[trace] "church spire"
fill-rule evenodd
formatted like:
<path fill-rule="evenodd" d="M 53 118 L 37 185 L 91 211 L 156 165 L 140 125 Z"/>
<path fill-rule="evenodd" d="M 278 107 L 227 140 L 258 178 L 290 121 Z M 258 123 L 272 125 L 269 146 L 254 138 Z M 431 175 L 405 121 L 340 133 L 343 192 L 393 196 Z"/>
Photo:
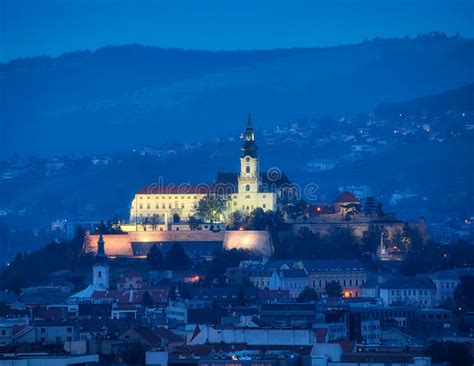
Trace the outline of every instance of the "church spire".
<path fill-rule="evenodd" d="M 98 243 L 97 252 L 95 257 L 96 261 L 97 262 L 101 262 L 105 261 L 107 257 L 105 253 L 105 243 L 103 238 L 102 231 L 99 236 Z"/>
<path fill-rule="evenodd" d="M 253 131 L 253 126 L 251 117 L 251 113 L 249 111 L 248 116 L 247 127 L 247 131 L 248 129 L 252 129 Z"/>
<path fill-rule="evenodd" d="M 256 157 L 256 152 L 258 148 L 255 143 L 255 137 L 253 125 L 251 117 L 251 113 L 248 114 L 248 119 L 246 128 L 244 136 L 244 144 L 242 148 L 240 149 L 243 151 L 243 155 L 245 156 Z"/>

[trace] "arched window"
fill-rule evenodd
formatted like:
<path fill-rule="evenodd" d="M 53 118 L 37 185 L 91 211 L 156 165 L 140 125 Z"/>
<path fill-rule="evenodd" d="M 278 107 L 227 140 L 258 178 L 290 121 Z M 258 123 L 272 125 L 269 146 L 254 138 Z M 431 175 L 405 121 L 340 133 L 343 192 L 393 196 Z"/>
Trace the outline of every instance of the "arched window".
<path fill-rule="evenodd" d="M 246 173 L 250 173 L 250 166 L 246 166 Z"/>
<path fill-rule="evenodd" d="M 246 162 L 250 162 L 250 157 L 247 157 L 246 160 Z"/>
<path fill-rule="evenodd" d="M 101 278 L 102 276 L 102 274 L 100 270 L 98 273 L 98 277 Z"/>
<path fill-rule="evenodd" d="M 246 185 L 245 189 L 246 187 L 246 191 L 250 191 L 250 185 Z"/>

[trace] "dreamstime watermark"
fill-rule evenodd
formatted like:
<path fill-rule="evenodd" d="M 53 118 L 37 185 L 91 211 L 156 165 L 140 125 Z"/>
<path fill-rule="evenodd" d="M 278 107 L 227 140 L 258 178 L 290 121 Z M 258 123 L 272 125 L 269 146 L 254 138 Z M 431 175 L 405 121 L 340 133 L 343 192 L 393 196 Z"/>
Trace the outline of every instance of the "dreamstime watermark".
<path fill-rule="evenodd" d="M 172 194 L 187 195 L 197 194 L 204 195 L 218 195 L 232 198 L 231 197 L 237 193 L 246 193 L 246 191 L 242 192 L 238 192 L 238 174 L 225 176 L 225 181 L 213 183 L 203 183 L 193 184 L 187 183 L 175 184 L 171 183 L 165 184 L 163 177 L 160 176 L 155 183 L 150 184 L 138 192 L 138 194 L 163 194 L 174 195 Z M 282 171 L 279 167 L 272 167 L 260 174 L 259 180 L 260 184 L 259 193 L 265 193 L 274 192 L 279 194 L 282 199 L 290 201 L 304 199 L 312 201 L 319 199 L 319 184 L 312 182 L 303 185 L 291 182 Z"/>

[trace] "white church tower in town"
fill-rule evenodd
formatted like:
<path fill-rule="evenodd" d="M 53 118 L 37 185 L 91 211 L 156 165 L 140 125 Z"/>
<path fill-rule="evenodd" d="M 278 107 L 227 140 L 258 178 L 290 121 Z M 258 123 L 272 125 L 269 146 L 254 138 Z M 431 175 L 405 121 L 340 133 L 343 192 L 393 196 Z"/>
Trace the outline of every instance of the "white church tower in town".
<path fill-rule="evenodd" d="M 93 296 L 94 292 L 106 292 L 109 288 L 109 283 L 110 269 L 107 263 L 107 257 L 105 253 L 104 244 L 104 240 L 102 234 L 100 234 L 98 242 L 98 247 L 97 252 L 95 258 L 95 263 L 92 269 L 93 279 L 92 283 L 88 287 L 81 291 L 72 295 L 69 299 L 69 303 L 89 303 L 93 301 Z"/>
<path fill-rule="evenodd" d="M 105 253 L 104 242 L 102 234 L 100 234 L 98 242 L 98 247 L 97 252 L 95 258 L 95 263 L 93 267 L 93 285 L 98 287 L 102 287 L 108 290 L 109 286 L 109 281 L 110 269 L 107 263 L 107 257 Z"/>
<path fill-rule="evenodd" d="M 262 184 L 262 176 L 259 167 L 259 159 L 257 153 L 258 148 L 255 142 L 255 135 L 250 113 L 249 114 L 247 125 L 244 135 L 244 143 L 241 149 L 242 153 L 240 160 L 240 172 L 237 177 L 237 192 L 233 193 L 228 203 L 228 208 L 230 213 L 238 211 L 245 215 L 250 214 L 254 209 L 259 208 L 263 209 L 264 211 L 275 210 L 277 194 L 266 187 L 265 190 Z"/>
<path fill-rule="evenodd" d="M 251 119 L 251 114 L 249 113 L 247 125 L 244 136 L 244 144 L 241 149 L 243 151 L 243 155 L 240 159 L 240 173 L 238 179 L 238 192 L 243 192 L 258 193 L 260 184 L 259 161 L 256 151 L 259 149 L 255 143 L 255 137 L 254 130 Z"/>

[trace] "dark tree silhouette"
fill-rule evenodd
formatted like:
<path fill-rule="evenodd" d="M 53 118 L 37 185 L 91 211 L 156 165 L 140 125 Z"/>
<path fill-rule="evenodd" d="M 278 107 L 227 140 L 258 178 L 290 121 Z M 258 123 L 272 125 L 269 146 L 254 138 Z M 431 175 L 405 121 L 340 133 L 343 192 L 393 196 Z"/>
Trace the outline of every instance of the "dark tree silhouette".
<path fill-rule="evenodd" d="M 146 259 L 148 264 L 155 270 L 161 268 L 163 264 L 163 256 L 161 252 L 158 247 L 154 244 L 150 249 L 147 255 Z"/>
<path fill-rule="evenodd" d="M 364 231 L 361 241 L 362 245 L 362 251 L 364 252 L 375 253 L 381 241 L 381 237 L 383 234 L 383 229 L 376 225 L 371 224 L 368 226 L 368 230 Z"/>
<path fill-rule="evenodd" d="M 297 299 L 297 302 L 303 303 L 307 303 L 316 301 L 318 300 L 318 296 L 315 290 L 309 287 L 305 287 L 305 288 L 300 294 Z"/>
<path fill-rule="evenodd" d="M 154 307 L 154 303 L 153 298 L 149 292 L 147 290 L 143 295 L 141 302 L 141 305 L 145 307 L 150 308 Z"/>
<path fill-rule="evenodd" d="M 200 225 L 204 222 L 202 220 L 198 218 L 193 215 L 189 217 L 188 222 L 189 226 L 191 230 L 198 230 L 200 229 Z"/>
<path fill-rule="evenodd" d="M 325 287 L 328 297 L 335 297 L 333 298 L 341 297 L 342 293 L 342 290 L 340 284 L 336 281 L 330 281 L 332 282 L 328 282 Z"/>
<path fill-rule="evenodd" d="M 454 294 L 454 301 L 458 311 L 461 313 L 465 313 L 467 311 L 474 311 L 474 276 L 463 276 L 460 278 L 460 282 L 456 288 Z"/>
<path fill-rule="evenodd" d="M 377 213 L 377 202 L 374 197 L 368 196 L 365 201 L 363 208 L 363 214 L 370 217 L 370 221 L 371 219 L 372 221 L 373 215 Z"/>
<path fill-rule="evenodd" d="M 379 219 L 382 219 L 385 215 L 383 204 L 380 202 L 378 202 L 376 210 L 376 213 Z"/>
<path fill-rule="evenodd" d="M 184 270 L 190 268 L 190 262 L 188 257 L 182 245 L 178 243 L 174 243 L 165 256 L 165 261 L 164 261 L 166 269 L 177 270 Z"/>
<path fill-rule="evenodd" d="M 245 292 L 243 288 L 241 287 L 240 286 L 238 290 L 236 302 L 238 306 L 244 306 L 246 302 L 245 299 Z"/>

